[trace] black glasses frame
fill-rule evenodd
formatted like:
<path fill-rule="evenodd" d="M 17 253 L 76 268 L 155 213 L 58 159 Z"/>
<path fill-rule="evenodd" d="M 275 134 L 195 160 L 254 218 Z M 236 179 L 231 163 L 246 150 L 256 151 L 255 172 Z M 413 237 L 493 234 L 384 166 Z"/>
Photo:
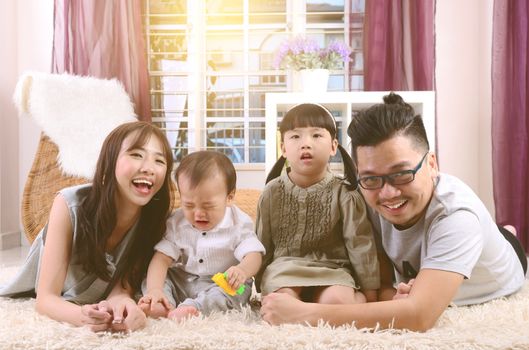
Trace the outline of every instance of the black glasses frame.
<path fill-rule="evenodd" d="M 394 173 L 386 175 L 374 176 L 368 176 L 362 177 L 357 180 L 358 185 L 367 190 L 374 190 L 382 188 L 386 182 L 392 185 L 403 185 L 412 182 L 415 178 L 416 173 L 420 170 L 424 161 L 429 152 L 428 150 L 424 155 L 419 162 L 415 168 Z M 365 184 L 365 181 L 376 182 L 380 181 L 380 185 L 375 186 L 377 187 L 369 186 L 367 187 L 363 185 L 363 181 Z M 411 175 L 410 179 L 403 182 L 398 182 L 398 178 L 406 175 Z"/>

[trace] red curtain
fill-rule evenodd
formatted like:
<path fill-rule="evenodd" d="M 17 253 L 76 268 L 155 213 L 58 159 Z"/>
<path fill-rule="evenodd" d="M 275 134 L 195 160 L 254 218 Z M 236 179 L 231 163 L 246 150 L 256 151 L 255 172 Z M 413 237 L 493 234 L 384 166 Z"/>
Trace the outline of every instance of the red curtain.
<path fill-rule="evenodd" d="M 135 111 L 140 120 L 151 121 L 151 111 L 149 89 L 149 81 L 145 46 L 142 30 L 141 14 L 142 0 L 55 0 L 54 9 L 54 38 L 52 60 L 52 73 L 65 73 L 102 78 L 116 78 L 121 81 L 135 105 Z"/>
<path fill-rule="evenodd" d="M 528 138 L 529 130 L 529 39 L 528 32 L 529 0 L 495 0 L 493 11 L 492 68 L 492 139 L 493 180 L 496 220 L 501 225 L 509 224 L 515 226 L 518 232 L 518 237 L 527 252 L 529 249 L 529 165 L 528 160 L 529 142 Z"/>
<path fill-rule="evenodd" d="M 434 51 L 435 47 L 434 24 L 435 0 L 366 0 L 365 7 L 364 38 L 364 91 L 412 90 L 421 91 L 434 89 Z"/>

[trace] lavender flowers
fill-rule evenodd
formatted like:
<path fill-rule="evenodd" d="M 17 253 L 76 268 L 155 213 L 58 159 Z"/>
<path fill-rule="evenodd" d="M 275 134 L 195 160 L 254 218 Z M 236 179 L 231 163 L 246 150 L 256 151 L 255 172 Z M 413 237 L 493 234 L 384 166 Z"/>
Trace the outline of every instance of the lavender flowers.
<path fill-rule="evenodd" d="M 328 48 L 320 48 L 318 44 L 314 39 L 298 36 L 282 42 L 275 57 L 273 64 L 274 68 L 279 69 L 291 69 L 295 70 L 308 69 L 341 69 L 344 62 L 350 61 L 351 49 L 343 43 L 335 40 L 329 43 Z"/>

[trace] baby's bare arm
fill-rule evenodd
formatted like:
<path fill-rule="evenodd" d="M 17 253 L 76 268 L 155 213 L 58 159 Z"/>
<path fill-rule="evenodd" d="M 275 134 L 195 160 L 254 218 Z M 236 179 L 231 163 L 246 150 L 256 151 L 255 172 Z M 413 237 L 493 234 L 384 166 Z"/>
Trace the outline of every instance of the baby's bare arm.
<path fill-rule="evenodd" d="M 156 251 L 153 256 L 149 265 L 147 275 L 147 291 L 144 296 L 140 299 L 139 304 L 150 303 L 151 307 L 155 304 L 159 302 L 167 306 L 168 302 L 166 297 L 163 292 L 163 288 L 168 269 L 174 260 L 172 258 L 160 252 Z"/>
<path fill-rule="evenodd" d="M 247 276 L 247 278 L 253 277 L 259 270 L 262 262 L 262 253 L 258 252 L 253 252 L 246 254 L 239 264 L 238 266 L 246 272 Z"/>
<path fill-rule="evenodd" d="M 262 262 L 262 254 L 259 252 L 252 252 L 245 255 L 239 264 L 231 267 L 226 271 L 228 283 L 234 288 L 238 288 L 242 284 L 248 279 L 252 277 L 258 272 Z"/>

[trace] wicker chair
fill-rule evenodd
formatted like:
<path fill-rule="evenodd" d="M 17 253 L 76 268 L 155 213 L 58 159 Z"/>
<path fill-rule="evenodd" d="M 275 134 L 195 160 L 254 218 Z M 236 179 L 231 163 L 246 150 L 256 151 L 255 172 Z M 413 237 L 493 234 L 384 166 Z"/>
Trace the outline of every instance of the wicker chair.
<path fill-rule="evenodd" d="M 22 222 L 25 234 L 30 244 L 47 222 L 52 203 L 55 196 L 56 192 L 65 187 L 72 186 L 78 184 L 86 183 L 90 180 L 80 177 L 68 176 L 64 175 L 59 166 L 57 161 L 58 147 L 42 132 L 35 157 L 32 166 L 25 184 L 22 200 L 21 212 Z"/>

